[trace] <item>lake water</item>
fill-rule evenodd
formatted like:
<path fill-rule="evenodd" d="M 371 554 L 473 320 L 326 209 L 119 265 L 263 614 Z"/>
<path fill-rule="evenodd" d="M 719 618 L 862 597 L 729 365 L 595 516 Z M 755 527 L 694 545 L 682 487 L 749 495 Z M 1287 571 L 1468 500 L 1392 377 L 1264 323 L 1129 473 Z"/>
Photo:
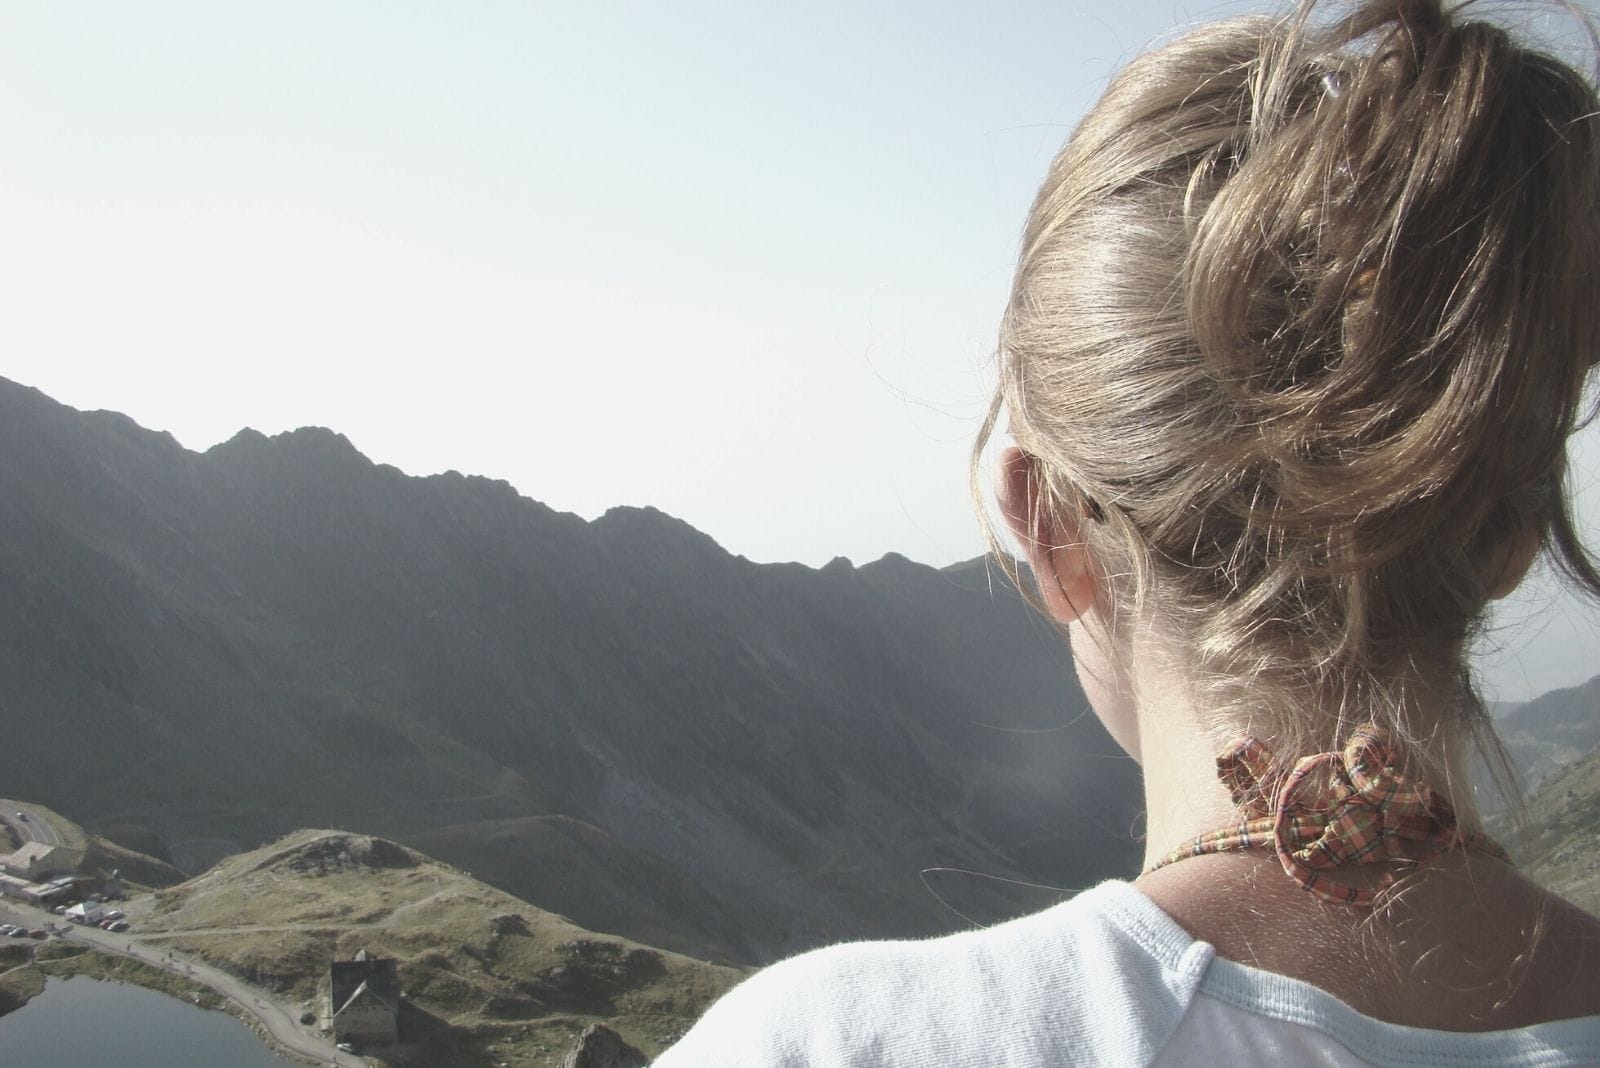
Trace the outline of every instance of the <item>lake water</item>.
<path fill-rule="evenodd" d="M 187 1002 L 134 985 L 77 977 L 50 980 L 42 993 L 19 1010 L 0 1018 L 0 1064 L 22 1068 L 215 1068 L 305 1068 L 300 1063 L 275 1055 L 245 1024 L 221 1012 L 203 1010 Z"/>

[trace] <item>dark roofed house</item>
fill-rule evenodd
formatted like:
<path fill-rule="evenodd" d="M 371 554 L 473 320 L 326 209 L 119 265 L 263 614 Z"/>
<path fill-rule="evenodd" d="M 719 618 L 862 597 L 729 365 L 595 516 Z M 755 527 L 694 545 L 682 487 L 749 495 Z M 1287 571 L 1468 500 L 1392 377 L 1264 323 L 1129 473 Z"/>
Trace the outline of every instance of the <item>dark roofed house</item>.
<path fill-rule="evenodd" d="M 330 966 L 330 1017 L 336 1041 L 388 1044 L 396 1042 L 400 992 L 396 958 L 370 958 L 363 949 L 353 960 L 332 962 Z"/>

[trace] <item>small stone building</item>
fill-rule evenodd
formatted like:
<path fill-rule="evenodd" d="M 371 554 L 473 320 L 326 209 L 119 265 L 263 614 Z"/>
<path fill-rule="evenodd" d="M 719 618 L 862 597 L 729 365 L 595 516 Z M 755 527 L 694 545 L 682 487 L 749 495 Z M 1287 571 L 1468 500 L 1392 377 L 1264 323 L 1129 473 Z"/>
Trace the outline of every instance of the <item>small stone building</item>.
<path fill-rule="evenodd" d="M 387 1044 L 396 1042 L 400 996 L 396 958 L 370 958 L 363 949 L 353 960 L 332 962 L 330 966 L 330 991 L 329 1016 L 336 1041 Z"/>

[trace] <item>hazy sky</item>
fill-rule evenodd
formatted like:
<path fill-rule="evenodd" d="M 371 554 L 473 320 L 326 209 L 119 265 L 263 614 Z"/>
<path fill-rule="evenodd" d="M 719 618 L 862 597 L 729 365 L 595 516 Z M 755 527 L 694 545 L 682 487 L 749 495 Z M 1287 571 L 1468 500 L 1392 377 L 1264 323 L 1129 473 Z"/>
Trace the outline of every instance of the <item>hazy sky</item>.
<path fill-rule="evenodd" d="M 892 549 L 933 565 L 971 557 L 983 548 L 966 494 L 966 453 L 982 407 L 992 340 L 1026 206 L 1049 158 L 1112 68 L 1175 24 L 1245 7 L 1208 3 L 761 3 L 223 2 L 5 4 L 0 21 L 0 372 L 79 408 L 114 408 L 201 450 L 248 426 L 270 433 L 310 424 L 337 428 L 373 459 L 419 475 L 450 469 L 507 479 L 526 495 L 591 518 L 614 504 L 655 504 L 755 560 L 870 560 Z M 1507 695 L 1578 681 L 1599 669 L 1600 627 L 1530 637 L 1553 610 L 1547 599 L 1522 610 L 1489 674 Z"/>

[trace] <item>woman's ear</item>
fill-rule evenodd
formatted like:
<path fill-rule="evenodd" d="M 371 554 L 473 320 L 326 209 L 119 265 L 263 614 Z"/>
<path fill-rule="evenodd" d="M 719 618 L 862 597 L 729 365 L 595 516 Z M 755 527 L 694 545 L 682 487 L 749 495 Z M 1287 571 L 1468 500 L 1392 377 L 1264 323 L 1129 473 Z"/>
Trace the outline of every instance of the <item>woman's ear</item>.
<path fill-rule="evenodd" d="M 1040 461 L 1014 445 L 1002 452 L 997 489 L 998 502 L 1009 529 L 1021 545 L 1047 612 L 1060 624 L 1070 623 L 1099 605 L 1099 589 L 1089 552 L 1081 538 L 1076 520 L 1062 516 L 1052 500 L 1039 467 Z"/>
<path fill-rule="evenodd" d="M 1506 549 L 1499 577 L 1489 585 L 1488 593 L 1489 599 L 1502 599 L 1514 591 L 1520 584 L 1535 560 L 1541 547 L 1542 540 L 1538 531 L 1531 525 L 1512 541 Z"/>

